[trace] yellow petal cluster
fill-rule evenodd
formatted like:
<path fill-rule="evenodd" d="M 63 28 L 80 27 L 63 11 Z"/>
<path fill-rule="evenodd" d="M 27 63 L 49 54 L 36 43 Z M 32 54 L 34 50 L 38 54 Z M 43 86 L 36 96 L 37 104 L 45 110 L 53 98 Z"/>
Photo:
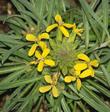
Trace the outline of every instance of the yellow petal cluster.
<path fill-rule="evenodd" d="M 65 76 L 64 81 L 67 83 L 69 83 L 73 81 L 76 81 L 76 84 L 77 90 L 80 90 L 81 86 L 81 79 L 84 78 L 85 78 L 91 75 L 91 70 L 86 70 L 82 72 L 80 71 L 74 71 L 73 74 Z"/>
<path fill-rule="evenodd" d="M 80 61 L 81 59 L 81 63 L 79 60 L 78 63 L 75 64 L 73 68 L 73 73 L 70 75 L 65 76 L 64 81 L 67 83 L 69 83 L 73 81 L 76 81 L 76 86 L 77 90 L 80 90 L 82 84 L 81 83 L 81 79 L 91 76 L 93 77 L 94 75 L 94 71 L 92 67 L 98 67 L 99 63 L 97 60 L 90 60 L 90 59 L 86 54 L 82 53 L 80 53 L 80 55 L 79 53 L 77 57 Z"/>
<path fill-rule="evenodd" d="M 34 42 L 34 44 L 32 44 L 32 45 L 28 52 L 28 56 L 32 56 L 35 52 L 38 46 L 41 47 L 42 50 L 46 48 L 47 47 L 46 43 L 41 40 L 45 39 L 49 39 L 49 37 L 48 33 L 43 33 L 37 36 L 39 37 L 34 36 L 36 35 L 31 34 L 27 34 L 26 36 L 26 40 L 32 42 Z"/>
<path fill-rule="evenodd" d="M 94 75 L 94 71 L 93 67 L 98 67 L 99 65 L 99 64 L 98 60 L 94 59 L 95 60 L 91 60 L 86 54 L 82 53 L 81 53 L 77 55 L 77 58 L 82 61 L 74 66 L 75 70 L 79 69 L 79 68 L 83 70 L 86 69 L 87 70 L 91 70 L 91 74 L 92 78 Z M 78 68 L 78 64 L 82 64 L 83 66 L 79 66 Z M 85 68 L 82 67 L 84 67 L 85 64 Z"/>
<path fill-rule="evenodd" d="M 58 97 L 59 96 L 59 92 L 57 87 L 58 75 L 59 74 L 55 74 L 51 75 L 45 75 L 44 77 L 45 81 L 49 84 L 45 86 L 41 86 L 39 89 L 40 92 L 43 93 L 47 92 L 51 90 L 51 92 L 54 97 Z"/>
<path fill-rule="evenodd" d="M 37 61 L 33 61 L 29 63 L 32 64 L 38 64 L 37 69 L 40 73 L 43 69 L 45 65 L 52 67 L 55 66 L 55 62 L 52 60 L 47 58 L 48 54 L 50 53 L 50 49 L 46 48 L 45 48 L 42 53 L 42 54 L 38 51 L 35 52 L 35 56 L 37 59 Z"/>
<path fill-rule="evenodd" d="M 26 40 L 33 43 L 32 44 L 32 45 L 28 52 L 28 56 L 36 55 L 35 56 L 35 60 L 31 61 L 30 64 L 38 65 L 37 66 L 37 70 L 38 72 L 42 72 L 45 66 L 47 66 L 51 67 L 55 66 L 55 61 L 51 59 L 48 55 L 50 54 L 50 50 L 44 40 L 47 39 L 49 39 L 49 32 L 56 28 L 58 28 L 58 30 L 62 32 L 62 34 L 66 37 L 70 37 L 71 39 L 72 35 L 71 35 L 72 33 L 74 37 L 79 36 L 81 36 L 81 34 L 84 30 L 85 29 L 80 29 L 76 26 L 75 22 L 74 24 L 64 23 L 63 19 L 62 18 L 59 14 L 57 14 L 54 19 L 55 19 L 56 23 L 48 26 L 46 29 L 46 31 L 47 33 L 43 33 L 36 36 L 32 34 L 27 34 L 26 36 Z M 99 66 L 99 62 L 96 59 L 92 60 L 85 54 L 83 53 L 81 53 L 77 55 L 77 60 L 72 68 L 72 72 L 64 77 L 64 81 L 67 83 L 70 83 L 75 81 L 76 86 L 77 90 L 80 90 L 82 85 L 82 79 L 85 78 L 89 77 L 94 76 L 94 67 L 98 67 Z M 54 98 L 59 96 L 59 91 L 57 87 L 58 83 L 59 76 L 58 74 L 54 74 L 52 75 L 45 75 L 44 78 L 47 85 L 42 86 L 39 88 L 39 92 L 44 93 L 48 92 L 50 91 Z M 72 28 L 72 32 L 70 35 L 67 29 Z M 39 47 L 41 49 L 36 49 Z M 63 80 L 63 77 L 62 78 Z"/>
<path fill-rule="evenodd" d="M 69 37 L 69 33 L 67 29 L 65 28 L 72 28 L 74 26 L 72 24 L 64 23 L 61 16 L 58 14 L 55 16 L 55 19 L 56 23 L 48 26 L 46 29 L 46 32 L 49 32 L 57 27 L 58 27 L 58 29 L 62 32 L 65 37 Z"/>
<path fill-rule="evenodd" d="M 76 24 L 74 22 L 73 27 L 73 32 L 79 36 L 81 36 L 81 34 L 84 30 L 85 29 L 81 29 L 77 28 Z"/>

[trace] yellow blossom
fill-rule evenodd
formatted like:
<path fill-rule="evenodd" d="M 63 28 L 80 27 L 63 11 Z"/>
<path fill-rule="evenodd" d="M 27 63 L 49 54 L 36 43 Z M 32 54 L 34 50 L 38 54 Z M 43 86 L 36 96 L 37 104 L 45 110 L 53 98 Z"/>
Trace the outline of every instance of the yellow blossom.
<path fill-rule="evenodd" d="M 28 56 L 32 56 L 35 52 L 38 46 L 41 47 L 42 50 L 46 48 L 47 47 L 46 43 L 41 40 L 44 39 L 49 39 L 49 37 L 48 33 L 43 33 L 37 36 L 39 37 L 34 36 L 36 35 L 31 34 L 27 34 L 26 36 L 26 40 L 32 42 L 34 42 L 34 44 L 33 44 L 28 52 Z"/>
<path fill-rule="evenodd" d="M 91 70 L 87 69 L 88 70 L 82 71 L 84 72 L 78 71 L 75 70 L 72 75 L 69 75 L 65 76 L 64 81 L 67 83 L 69 83 L 73 81 L 76 81 L 76 86 L 77 90 L 80 90 L 82 83 L 81 84 L 81 79 L 88 77 L 91 75 Z"/>
<path fill-rule="evenodd" d="M 55 16 L 55 20 L 57 23 L 51 25 L 47 27 L 46 32 L 49 32 L 55 28 L 58 27 L 59 29 L 64 34 L 65 37 L 69 37 L 69 33 L 66 28 L 72 28 L 73 26 L 72 24 L 64 23 L 61 16 L 58 14 Z M 65 28 L 65 27 L 67 27 Z"/>
<path fill-rule="evenodd" d="M 76 24 L 74 22 L 73 27 L 73 32 L 79 36 L 81 36 L 81 34 L 84 30 L 85 29 L 81 29 L 77 28 Z"/>
<path fill-rule="evenodd" d="M 56 86 L 57 85 L 58 75 L 56 74 L 51 75 L 53 76 L 47 75 L 45 75 L 44 78 L 47 83 L 49 83 L 49 85 L 43 86 L 39 88 L 39 90 L 42 94 L 43 93 L 47 92 L 51 90 L 52 94 L 54 97 L 58 97 L 59 96 L 59 92 Z"/>
<path fill-rule="evenodd" d="M 77 55 L 77 58 L 81 60 L 82 60 L 82 62 L 78 62 L 74 67 L 75 70 L 80 70 L 78 71 L 87 69 L 91 70 L 91 76 L 93 77 L 94 76 L 94 72 L 93 67 L 98 67 L 99 63 L 96 59 L 93 60 L 89 60 L 91 59 L 86 55 L 82 53 L 81 53 Z"/>
<path fill-rule="evenodd" d="M 51 67 L 55 66 L 55 62 L 53 60 L 45 58 L 47 57 L 47 56 L 50 52 L 51 51 L 47 48 L 44 49 L 42 54 L 38 51 L 35 52 L 35 55 L 37 59 L 37 61 L 33 61 L 29 63 L 32 64 L 38 64 L 37 69 L 40 73 L 43 69 L 45 64 L 46 65 L 47 65 Z"/>

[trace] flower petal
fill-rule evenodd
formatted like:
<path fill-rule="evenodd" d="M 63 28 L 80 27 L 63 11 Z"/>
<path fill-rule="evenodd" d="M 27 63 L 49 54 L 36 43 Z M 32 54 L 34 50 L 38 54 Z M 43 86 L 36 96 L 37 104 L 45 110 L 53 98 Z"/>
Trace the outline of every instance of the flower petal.
<path fill-rule="evenodd" d="M 62 23 L 62 18 L 58 13 L 55 17 L 56 22 L 60 23 L 61 21 Z"/>
<path fill-rule="evenodd" d="M 45 64 L 51 66 L 55 66 L 55 62 L 53 60 L 49 59 L 45 59 L 44 62 Z"/>
<path fill-rule="evenodd" d="M 73 26 L 73 24 L 63 23 L 63 27 L 64 26 L 67 28 L 72 28 Z"/>
<path fill-rule="evenodd" d="M 74 69 L 78 71 L 79 71 L 83 70 L 87 68 L 87 64 L 85 63 L 76 63 L 78 64 L 74 65 Z"/>
<path fill-rule="evenodd" d="M 66 76 L 64 79 L 65 82 L 68 83 L 69 83 L 76 80 L 76 77 L 70 76 Z"/>
<path fill-rule="evenodd" d="M 35 61 L 31 61 L 30 64 L 37 64 L 37 62 Z"/>
<path fill-rule="evenodd" d="M 42 61 L 40 61 L 37 67 L 37 69 L 40 73 L 42 71 L 44 66 L 44 62 Z"/>
<path fill-rule="evenodd" d="M 47 48 L 43 50 L 42 57 L 44 57 L 44 58 L 50 53 L 50 49 Z"/>
<path fill-rule="evenodd" d="M 79 36 L 81 36 L 81 33 L 85 30 L 83 29 L 79 29 L 77 28 L 72 31 L 74 32 Z"/>
<path fill-rule="evenodd" d="M 90 65 L 94 67 L 98 67 L 99 63 L 98 60 L 92 60 L 91 62 L 90 60 Z"/>
<path fill-rule="evenodd" d="M 26 40 L 31 41 L 36 41 L 36 36 L 35 36 L 32 34 L 27 34 L 26 36 Z"/>
<path fill-rule="evenodd" d="M 81 78 L 85 78 L 89 76 L 91 76 L 92 72 L 91 69 L 88 69 L 84 71 L 78 76 Z"/>
<path fill-rule="evenodd" d="M 28 56 L 32 56 L 35 52 L 36 49 L 38 45 L 37 44 L 33 44 L 28 52 Z"/>
<path fill-rule="evenodd" d="M 58 90 L 54 85 L 52 89 L 52 94 L 54 97 L 58 97 L 59 95 L 59 91 Z"/>
<path fill-rule="evenodd" d="M 80 70 L 76 70 L 74 71 L 76 76 L 79 76 L 81 72 Z"/>
<path fill-rule="evenodd" d="M 66 28 L 63 27 L 65 26 L 59 26 L 60 31 L 64 34 L 65 37 L 69 37 L 69 33 Z"/>
<path fill-rule="evenodd" d="M 77 29 L 79 33 L 82 33 L 84 30 L 85 29 Z"/>
<path fill-rule="evenodd" d="M 36 51 L 35 53 L 35 57 L 39 59 L 43 58 L 42 57 L 39 51 Z"/>
<path fill-rule="evenodd" d="M 81 81 L 82 80 L 78 79 L 77 78 L 76 83 L 77 90 L 80 90 L 81 86 Z"/>
<path fill-rule="evenodd" d="M 43 51 L 46 47 L 47 49 L 47 46 L 45 42 L 40 41 L 39 43 L 38 41 L 39 48 L 40 46 Z"/>
<path fill-rule="evenodd" d="M 50 75 L 45 75 L 44 78 L 46 82 L 51 84 L 52 83 L 52 79 Z"/>
<path fill-rule="evenodd" d="M 90 62 L 90 60 L 88 56 L 83 53 L 81 53 L 77 55 L 78 59 L 80 59 L 87 62 Z"/>
<path fill-rule="evenodd" d="M 39 40 L 44 39 L 49 39 L 49 37 L 48 33 L 43 33 L 38 36 Z"/>
<path fill-rule="evenodd" d="M 77 32 L 75 33 L 80 37 L 81 37 L 81 33 Z"/>
<path fill-rule="evenodd" d="M 49 32 L 55 28 L 58 27 L 58 24 L 51 24 L 53 25 L 49 25 L 46 29 L 46 32 Z"/>
<path fill-rule="evenodd" d="M 39 91 L 42 93 L 48 92 L 51 88 L 51 85 L 47 85 L 49 86 L 43 86 L 39 88 Z"/>
<path fill-rule="evenodd" d="M 76 24 L 74 22 L 73 26 L 73 30 L 77 29 L 76 28 Z"/>
<path fill-rule="evenodd" d="M 93 78 L 95 73 L 93 68 L 91 67 L 88 68 L 91 70 L 91 75 Z"/>

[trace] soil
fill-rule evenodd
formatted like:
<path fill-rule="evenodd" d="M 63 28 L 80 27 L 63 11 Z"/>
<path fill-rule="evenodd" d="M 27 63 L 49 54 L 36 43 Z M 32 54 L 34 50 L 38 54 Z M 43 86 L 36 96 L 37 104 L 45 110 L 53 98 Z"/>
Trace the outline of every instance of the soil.
<path fill-rule="evenodd" d="M 0 16 L 3 15 L 7 15 L 5 14 L 11 15 L 13 12 L 12 3 L 11 5 L 10 0 L 0 0 Z M 3 32 L 8 32 L 9 30 L 9 29 L 8 25 L 0 21 L 0 33 Z"/>
<path fill-rule="evenodd" d="M 9 8 L 8 8 L 10 3 L 9 0 L 0 0 L 0 16 L 8 14 L 8 12 Z M 4 32 L 8 32 L 9 30 L 9 28 L 7 24 L 6 23 L 2 24 L 4 23 L 0 21 L 0 33 Z M 6 93 L 5 95 L 1 95 L 0 98 L 0 108 L 2 108 L 4 103 L 7 98 L 8 95 Z"/>

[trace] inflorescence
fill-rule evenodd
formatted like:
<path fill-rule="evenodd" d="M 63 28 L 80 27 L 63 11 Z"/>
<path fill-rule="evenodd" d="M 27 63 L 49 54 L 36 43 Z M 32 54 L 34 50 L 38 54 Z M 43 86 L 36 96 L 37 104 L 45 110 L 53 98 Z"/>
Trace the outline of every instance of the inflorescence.
<path fill-rule="evenodd" d="M 74 22 L 74 24 L 65 23 L 62 19 L 62 18 L 58 13 L 55 17 L 55 22 L 57 22 L 53 24 L 48 26 L 45 31 L 47 32 L 42 33 L 37 36 L 32 34 L 26 34 L 26 40 L 32 43 L 32 45 L 28 52 L 28 56 L 34 56 L 34 59 L 36 60 L 31 61 L 30 64 L 33 65 L 37 66 L 37 70 L 38 72 L 42 72 L 46 66 L 49 70 L 51 68 L 58 67 L 60 65 L 57 63 L 57 59 L 61 59 L 61 58 L 58 58 L 54 59 L 51 54 L 52 49 L 53 50 L 50 46 L 49 42 L 50 37 L 49 33 L 53 31 L 53 32 L 56 31 L 56 28 L 65 38 L 62 39 L 66 39 L 69 44 L 74 44 L 74 42 L 77 36 L 81 37 L 81 33 L 83 33 L 84 29 L 79 29 Z M 46 85 L 41 86 L 39 89 L 40 92 L 43 93 L 50 91 L 54 97 L 58 97 L 60 94 L 58 86 L 59 80 L 65 82 L 65 84 L 76 82 L 76 89 L 79 91 L 81 88 L 81 84 L 82 86 L 81 80 L 84 78 L 90 77 L 94 77 L 94 68 L 98 67 L 99 63 L 97 59 L 91 60 L 85 53 L 81 52 L 78 52 L 74 60 L 72 67 L 67 67 L 68 71 L 67 74 L 63 74 L 61 70 L 59 70 L 50 75 L 49 75 L 50 73 L 44 75 L 44 85 L 46 82 Z M 73 56 L 68 56 L 68 51 L 61 51 L 62 54 L 62 60 L 60 60 L 66 62 L 66 59 L 63 60 L 63 56 L 65 56 L 67 58 L 69 57 L 74 58 Z M 59 51 L 55 52 L 52 54 L 56 53 L 61 52 Z M 76 47 L 75 51 L 77 52 L 77 49 Z M 64 80 L 60 80 L 60 78 L 62 79 Z M 69 48 L 71 49 L 73 48 Z M 71 51 L 73 50 L 69 50 Z M 71 55 L 71 53 L 69 54 Z M 59 56 L 58 54 L 57 56 Z M 71 58 L 70 60 L 72 60 Z M 63 43 L 63 40 L 62 41 Z"/>

